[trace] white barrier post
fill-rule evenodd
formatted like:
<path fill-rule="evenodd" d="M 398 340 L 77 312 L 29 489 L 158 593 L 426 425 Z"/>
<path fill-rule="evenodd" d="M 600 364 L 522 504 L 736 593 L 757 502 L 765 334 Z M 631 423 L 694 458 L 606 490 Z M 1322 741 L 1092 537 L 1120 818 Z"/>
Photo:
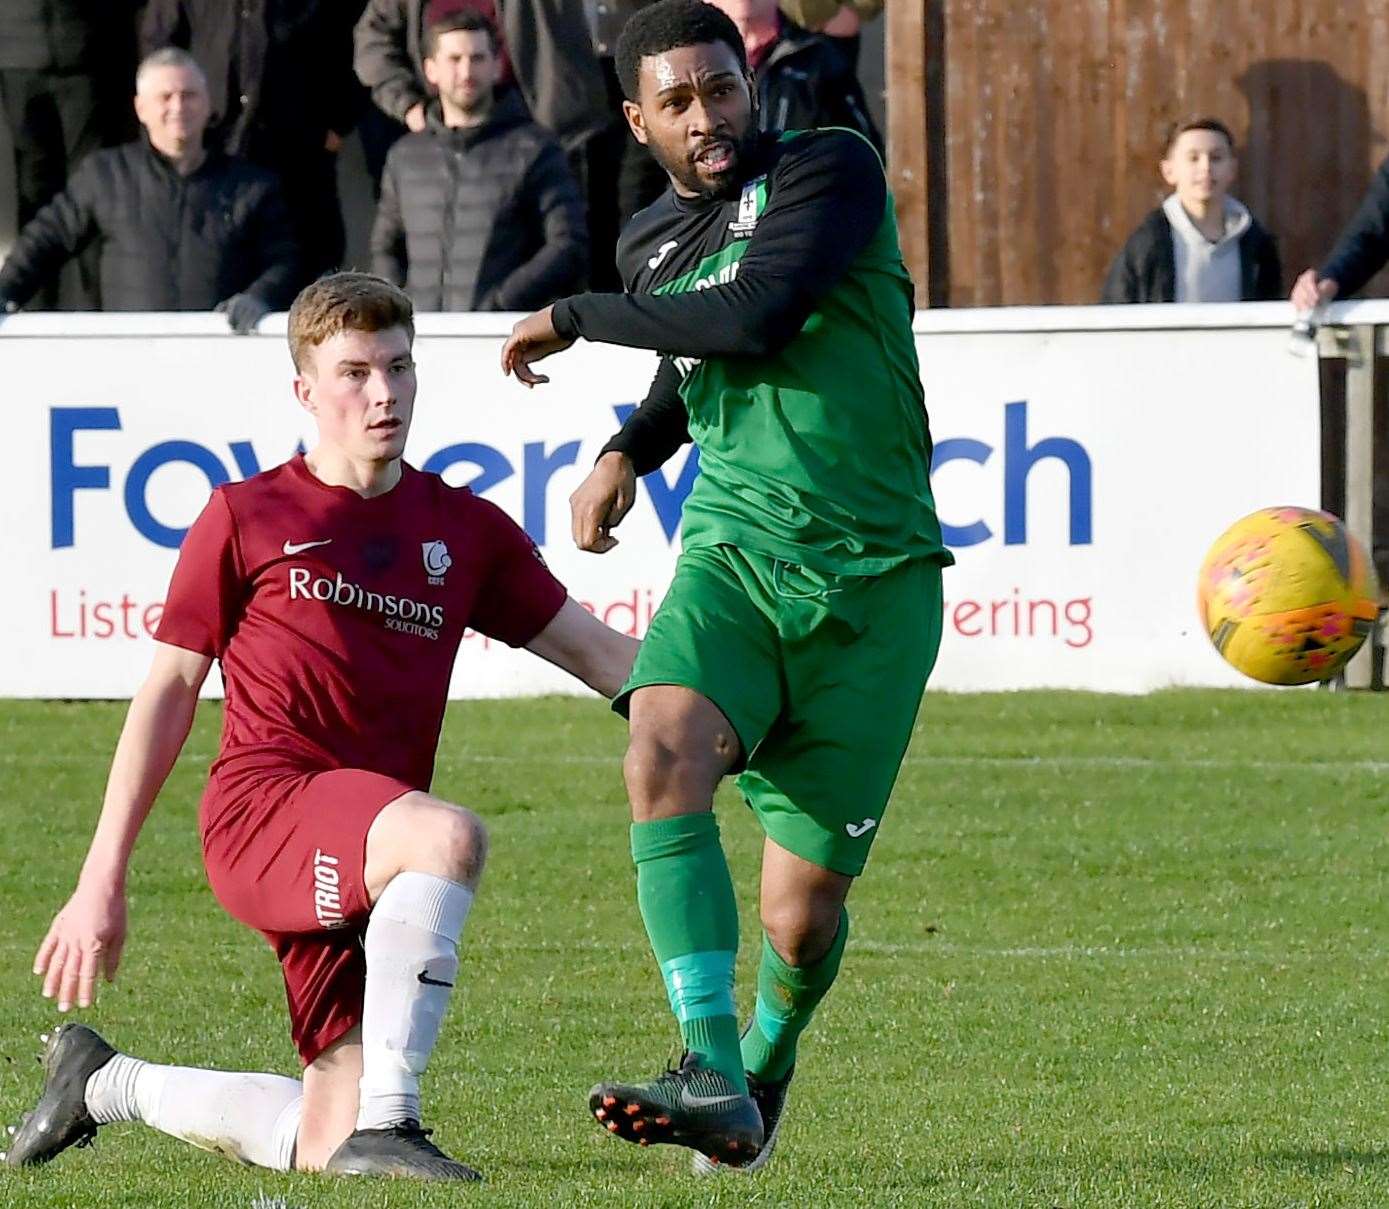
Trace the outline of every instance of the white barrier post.
<path fill-rule="evenodd" d="M 1373 517 L 1374 409 L 1376 378 L 1377 328 L 1366 325 L 1356 325 L 1348 329 L 1345 352 L 1347 363 L 1345 418 L 1345 522 L 1348 530 L 1369 552 L 1373 551 Z M 1345 687 L 1361 689 L 1372 687 L 1376 641 L 1365 642 L 1345 668 Z"/>

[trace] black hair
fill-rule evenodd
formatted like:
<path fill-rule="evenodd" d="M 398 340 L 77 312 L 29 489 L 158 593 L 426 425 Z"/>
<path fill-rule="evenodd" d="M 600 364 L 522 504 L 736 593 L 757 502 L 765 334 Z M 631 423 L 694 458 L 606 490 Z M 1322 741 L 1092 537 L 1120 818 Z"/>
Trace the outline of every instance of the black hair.
<path fill-rule="evenodd" d="M 1162 159 L 1166 159 L 1170 156 L 1180 136 L 1190 131 L 1206 131 L 1218 134 L 1224 137 L 1232 154 L 1236 154 L 1236 146 L 1234 137 L 1227 125 L 1215 117 L 1199 116 L 1182 120 L 1173 124 L 1169 129 L 1164 147 Z"/>
<path fill-rule="evenodd" d="M 439 39 L 445 34 L 458 31 L 471 32 L 484 31 L 488 36 L 489 44 L 494 54 L 498 51 L 499 42 L 498 31 L 491 21 L 481 13 L 473 11 L 461 11 L 436 20 L 427 26 L 424 37 L 423 58 L 432 58 L 437 52 Z"/>
<path fill-rule="evenodd" d="M 736 26 L 724 12 L 703 0 L 658 0 L 654 4 L 639 10 L 628 20 L 619 38 L 615 54 L 615 66 L 624 95 L 631 101 L 638 100 L 641 62 L 644 58 L 661 54 L 669 50 L 707 43 L 723 42 L 734 51 L 744 75 L 748 72 L 748 63 L 744 44 Z"/>

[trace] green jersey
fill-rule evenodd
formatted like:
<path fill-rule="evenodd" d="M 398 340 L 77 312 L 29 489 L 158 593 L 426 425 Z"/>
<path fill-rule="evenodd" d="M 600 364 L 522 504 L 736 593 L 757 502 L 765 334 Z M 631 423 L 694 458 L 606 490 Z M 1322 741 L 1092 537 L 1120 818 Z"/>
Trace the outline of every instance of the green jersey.
<path fill-rule="evenodd" d="M 556 327 L 563 333 L 658 350 L 666 356 L 651 395 L 610 446 L 630 452 L 641 471 L 663 461 L 686 435 L 700 448 L 701 473 L 684 507 L 682 539 L 685 548 L 729 544 L 830 573 L 874 575 L 916 557 L 948 563 L 929 482 L 931 444 L 911 323 L 914 291 L 900 254 L 894 212 L 882 167 L 870 143 L 850 131 L 827 130 L 766 137 L 749 158 L 746 181 L 734 197 L 689 200 L 670 192 L 634 219 L 623 235 L 618 254 L 628 296 L 585 296 L 556 304 Z"/>

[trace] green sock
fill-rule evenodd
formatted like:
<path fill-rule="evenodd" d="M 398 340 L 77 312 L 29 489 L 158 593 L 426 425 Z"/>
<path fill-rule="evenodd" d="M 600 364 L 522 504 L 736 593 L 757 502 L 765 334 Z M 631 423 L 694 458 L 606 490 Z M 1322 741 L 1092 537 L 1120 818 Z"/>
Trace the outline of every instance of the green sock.
<path fill-rule="evenodd" d="M 632 857 L 636 865 L 638 904 L 667 989 L 671 1007 L 680 1024 L 685 1047 L 746 1092 L 733 995 L 734 965 L 738 942 L 737 908 L 732 885 L 713 812 L 704 812 L 633 824 L 631 828 Z"/>
<path fill-rule="evenodd" d="M 742 1039 L 741 1048 L 743 1062 L 747 1072 L 763 1082 L 782 1078 L 795 1062 L 797 1042 L 838 973 L 849 930 L 849 918 L 846 910 L 842 910 L 839 929 L 828 952 L 814 963 L 803 967 L 791 967 L 776 951 L 764 932 L 754 1017 Z"/>

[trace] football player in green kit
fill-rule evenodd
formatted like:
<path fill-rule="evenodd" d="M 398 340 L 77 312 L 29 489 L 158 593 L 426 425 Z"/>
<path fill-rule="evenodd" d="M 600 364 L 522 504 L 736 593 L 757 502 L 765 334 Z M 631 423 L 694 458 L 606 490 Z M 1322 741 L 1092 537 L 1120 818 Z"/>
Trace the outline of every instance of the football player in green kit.
<path fill-rule="evenodd" d="M 757 134 L 745 48 L 732 22 L 703 0 L 661 0 L 630 18 L 616 53 L 630 129 L 669 173 L 672 188 L 627 225 L 618 252 L 627 294 L 568 297 L 518 323 L 502 352 L 502 368 L 530 386 L 547 381 L 531 365 L 581 339 L 655 350 L 662 358 L 649 395 L 610 442 L 572 501 L 577 544 L 601 554 L 635 498 L 635 482 L 693 438 L 703 468 L 684 507 L 681 552 L 674 579 L 615 706 L 631 718 L 625 767 L 638 902 L 687 1050 L 679 1068 L 647 1082 L 601 1082 L 590 1095 L 590 1110 L 607 1129 L 630 1141 L 690 1146 L 697 1170 L 765 1163 L 782 1120 L 799 1038 L 837 974 L 849 932 L 846 897 L 880 828 L 941 636 L 941 568 L 949 564 L 928 481 L 931 445 L 912 331 L 913 287 L 900 255 L 893 208 L 881 162 L 869 142 L 846 130 Z M 735 899 L 711 803 L 720 778 L 731 773 L 766 833 L 759 906 L 764 933 L 755 1010 L 740 1035 L 732 989 L 738 930 Z"/>

